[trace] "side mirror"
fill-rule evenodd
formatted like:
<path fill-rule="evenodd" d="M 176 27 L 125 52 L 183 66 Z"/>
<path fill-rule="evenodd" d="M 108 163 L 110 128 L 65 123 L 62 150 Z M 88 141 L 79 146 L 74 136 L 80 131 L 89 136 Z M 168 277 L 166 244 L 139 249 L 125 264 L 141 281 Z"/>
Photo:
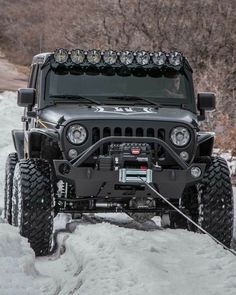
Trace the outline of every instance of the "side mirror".
<path fill-rule="evenodd" d="M 23 107 L 28 107 L 33 105 L 35 101 L 36 90 L 33 88 L 20 88 L 19 90 L 18 88 L 18 93 L 17 102 L 18 106 Z"/>
<path fill-rule="evenodd" d="M 198 93 L 197 100 L 197 107 L 200 112 L 200 114 L 198 117 L 199 120 L 204 120 L 205 118 L 205 111 L 211 111 L 215 110 L 216 102 L 216 97 L 214 93 L 210 92 L 200 92 L 202 93 Z"/>

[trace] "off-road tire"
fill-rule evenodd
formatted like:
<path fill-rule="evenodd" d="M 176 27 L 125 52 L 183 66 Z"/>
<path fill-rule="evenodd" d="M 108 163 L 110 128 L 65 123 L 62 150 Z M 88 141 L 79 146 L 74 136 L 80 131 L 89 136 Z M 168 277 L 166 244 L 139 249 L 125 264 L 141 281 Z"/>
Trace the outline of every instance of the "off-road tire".
<path fill-rule="evenodd" d="M 35 252 L 36 256 L 41 256 L 49 254 L 51 246 L 53 229 L 53 212 L 54 198 L 53 179 L 51 167 L 48 161 L 40 159 L 29 159 L 27 160 L 22 160 L 16 165 L 13 182 L 13 194 L 12 205 L 13 225 L 18 226 L 21 235 L 27 238 L 32 248 Z"/>
<path fill-rule="evenodd" d="M 5 169 L 5 180 L 4 199 L 4 217 L 10 225 L 11 223 L 12 225 L 12 201 L 13 183 L 13 179 L 15 167 L 18 161 L 18 158 L 17 153 L 10 153 L 7 158 Z"/>
<path fill-rule="evenodd" d="M 223 158 L 217 157 L 212 157 L 211 164 L 208 164 L 202 180 L 199 187 L 199 224 L 207 231 L 226 246 L 230 247 L 233 235 L 233 225 L 234 221 L 233 214 L 233 195 L 231 182 L 230 177 L 229 169 L 226 162 Z"/>

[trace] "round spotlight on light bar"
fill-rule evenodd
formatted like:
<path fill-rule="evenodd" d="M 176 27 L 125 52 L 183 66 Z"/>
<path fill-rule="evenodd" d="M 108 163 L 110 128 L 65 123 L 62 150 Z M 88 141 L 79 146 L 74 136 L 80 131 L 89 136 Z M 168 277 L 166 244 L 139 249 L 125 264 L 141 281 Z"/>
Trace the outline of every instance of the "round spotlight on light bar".
<path fill-rule="evenodd" d="M 171 52 L 168 57 L 169 63 L 174 66 L 178 66 L 181 65 L 183 58 L 181 53 L 177 52 Z"/>
<path fill-rule="evenodd" d="M 139 51 L 137 52 L 136 53 L 136 59 L 138 64 L 143 65 L 147 65 L 149 63 L 150 59 L 150 54 L 148 52 L 144 51 Z"/>
<path fill-rule="evenodd" d="M 120 59 L 121 63 L 126 64 L 124 65 L 129 65 L 133 62 L 134 58 L 134 56 L 133 52 L 126 50 L 127 51 L 122 51 L 120 54 Z"/>
<path fill-rule="evenodd" d="M 116 51 L 110 50 L 106 50 L 105 52 L 104 50 L 103 56 L 104 62 L 110 65 L 115 64 L 117 60 L 117 55 Z"/>
<path fill-rule="evenodd" d="M 71 51 L 71 55 L 70 55 L 72 62 L 76 64 L 80 64 L 84 62 L 85 56 L 84 51 L 80 49 L 74 49 L 72 50 Z"/>
<path fill-rule="evenodd" d="M 165 53 L 160 51 L 161 52 L 154 52 L 152 56 L 153 63 L 159 66 L 164 65 L 167 59 L 167 58 Z"/>
<path fill-rule="evenodd" d="M 98 50 L 92 49 L 94 50 L 89 50 L 87 53 L 87 58 L 88 62 L 90 62 L 92 64 L 96 64 L 100 62 L 101 60 L 101 52 Z"/>
<path fill-rule="evenodd" d="M 56 49 L 54 53 L 54 58 L 56 62 L 62 64 L 60 63 L 65 63 L 68 59 L 68 51 L 66 49 L 58 48 L 60 49 Z"/>

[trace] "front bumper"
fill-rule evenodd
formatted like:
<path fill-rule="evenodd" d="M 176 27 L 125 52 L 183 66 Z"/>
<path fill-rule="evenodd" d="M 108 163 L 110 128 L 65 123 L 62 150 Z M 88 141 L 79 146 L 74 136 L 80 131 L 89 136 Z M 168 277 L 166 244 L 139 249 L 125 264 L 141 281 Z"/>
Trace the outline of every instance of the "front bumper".
<path fill-rule="evenodd" d="M 100 140 L 81 154 L 75 159 L 71 161 L 63 160 L 54 160 L 55 173 L 57 178 L 73 184 L 75 188 L 76 197 L 87 197 L 92 196 L 98 198 L 108 198 L 139 197 L 150 196 L 150 193 L 145 186 L 140 178 L 154 185 L 162 195 L 170 199 L 176 199 L 181 198 L 183 191 L 186 186 L 199 182 L 202 178 L 204 174 L 206 164 L 200 163 L 193 163 L 190 165 L 186 164 L 172 148 L 168 146 L 165 142 L 159 139 L 150 137 L 107 137 Z M 155 165 L 150 169 L 145 170 L 139 169 L 126 169 L 122 167 L 116 170 L 99 170 L 95 168 L 81 166 L 93 153 L 103 145 L 110 142 L 118 142 L 122 143 L 126 142 L 130 143 L 134 142 L 145 143 L 155 143 L 161 146 L 173 159 L 176 163 L 175 168 L 171 169 L 171 168 L 166 169 Z M 201 175 L 198 177 L 193 177 L 191 171 L 192 167 L 198 166 L 201 170 Z"/>

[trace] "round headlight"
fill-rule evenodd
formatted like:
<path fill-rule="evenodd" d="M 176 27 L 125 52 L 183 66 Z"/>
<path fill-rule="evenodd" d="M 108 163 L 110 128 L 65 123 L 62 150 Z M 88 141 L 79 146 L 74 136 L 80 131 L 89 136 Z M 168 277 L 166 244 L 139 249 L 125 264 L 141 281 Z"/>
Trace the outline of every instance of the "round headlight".
<path fill-rule="evenodd" d="M 149 53 L 148 53 L 145 51 L 138 51 L 136 54 L 136 59 L 138 63 L 138 64 L 143 65 L 147 65 L 149 63 L 150 57 Z"/>
<path fill-rule="evenodd" d="M 134 56 L 132 52 L 127 50 L 126 51 L 122 51 L 120 54 L 120 59 L 121 63 L 124 63 L 122 64 L 128 65 L 132 63 L 134 58 Z"/>
<path fill-rule="evenodd" d="M 179 66 L 182 62 L 183 57 L 182 57 L 181 53 L 177 52 L 171 52 L 168 58 L 170 64 L 174 66 Z"/>
<path fill-rule="evenodd" d="M 154 52 L 152 56 L 153 63 L 160 66 L 164 64 L 165 64 L 167 58 L 165 53 L 160 51 L 161 52 Z"/>
<path fill-rule="evenodd" d="M 115 62 L 116 64 L 117 58 L 117 53 L 115 51 L 111 50 L 106 50 L 105 52 L 104 50 L 103 56 L 104 62 L 110 65 L 114 64 Z"/>
<path fill-rule="evenodd" d="M 56 62 L 61 63 L 65 63 L 68 59 L 68 51 L 66 49 L 58 48 L 60 49 L 56 49 L 54 53 L 54 58 Z"/>
<path fill-rule="evenodd" d="M 90 62 L 92 64 L 96 64 L 100 62 L 101 60 L 101 52 L 98 50 L 92 49 L 94 50 L 89 50 L 87 53 L 87 58 L 88 62 Z"/>
<path fill-rule="evenodd" d="M 87 133 L 86 129 L 82 126 L 78 124 L 70 126 L 67 132 L 67 137 L 70 142 L 74 144 L 79 144 L 83 143 L 86 139 L 87 137 Z"/>
<path fill-rule="evenodd" d="M 72 50 L 71 51 L 71 57 L 70 55 L 72 62 L 74 62 L 75 64 L 79 64 L 83 63 L 84 59 L 85 59 L 85 55 L 83 51 L 83 50 L 78 49 L 74 49 Z"/>
<path fill-rule="evenodd" d="M 172 143 L 177 146 L 181 147 L 187 145 L 189 143 L 190 139 L 190 133 L 187 128 L 183 127 L 176 127 L 171 131 L 171 135 L 170 135 Z"/>

